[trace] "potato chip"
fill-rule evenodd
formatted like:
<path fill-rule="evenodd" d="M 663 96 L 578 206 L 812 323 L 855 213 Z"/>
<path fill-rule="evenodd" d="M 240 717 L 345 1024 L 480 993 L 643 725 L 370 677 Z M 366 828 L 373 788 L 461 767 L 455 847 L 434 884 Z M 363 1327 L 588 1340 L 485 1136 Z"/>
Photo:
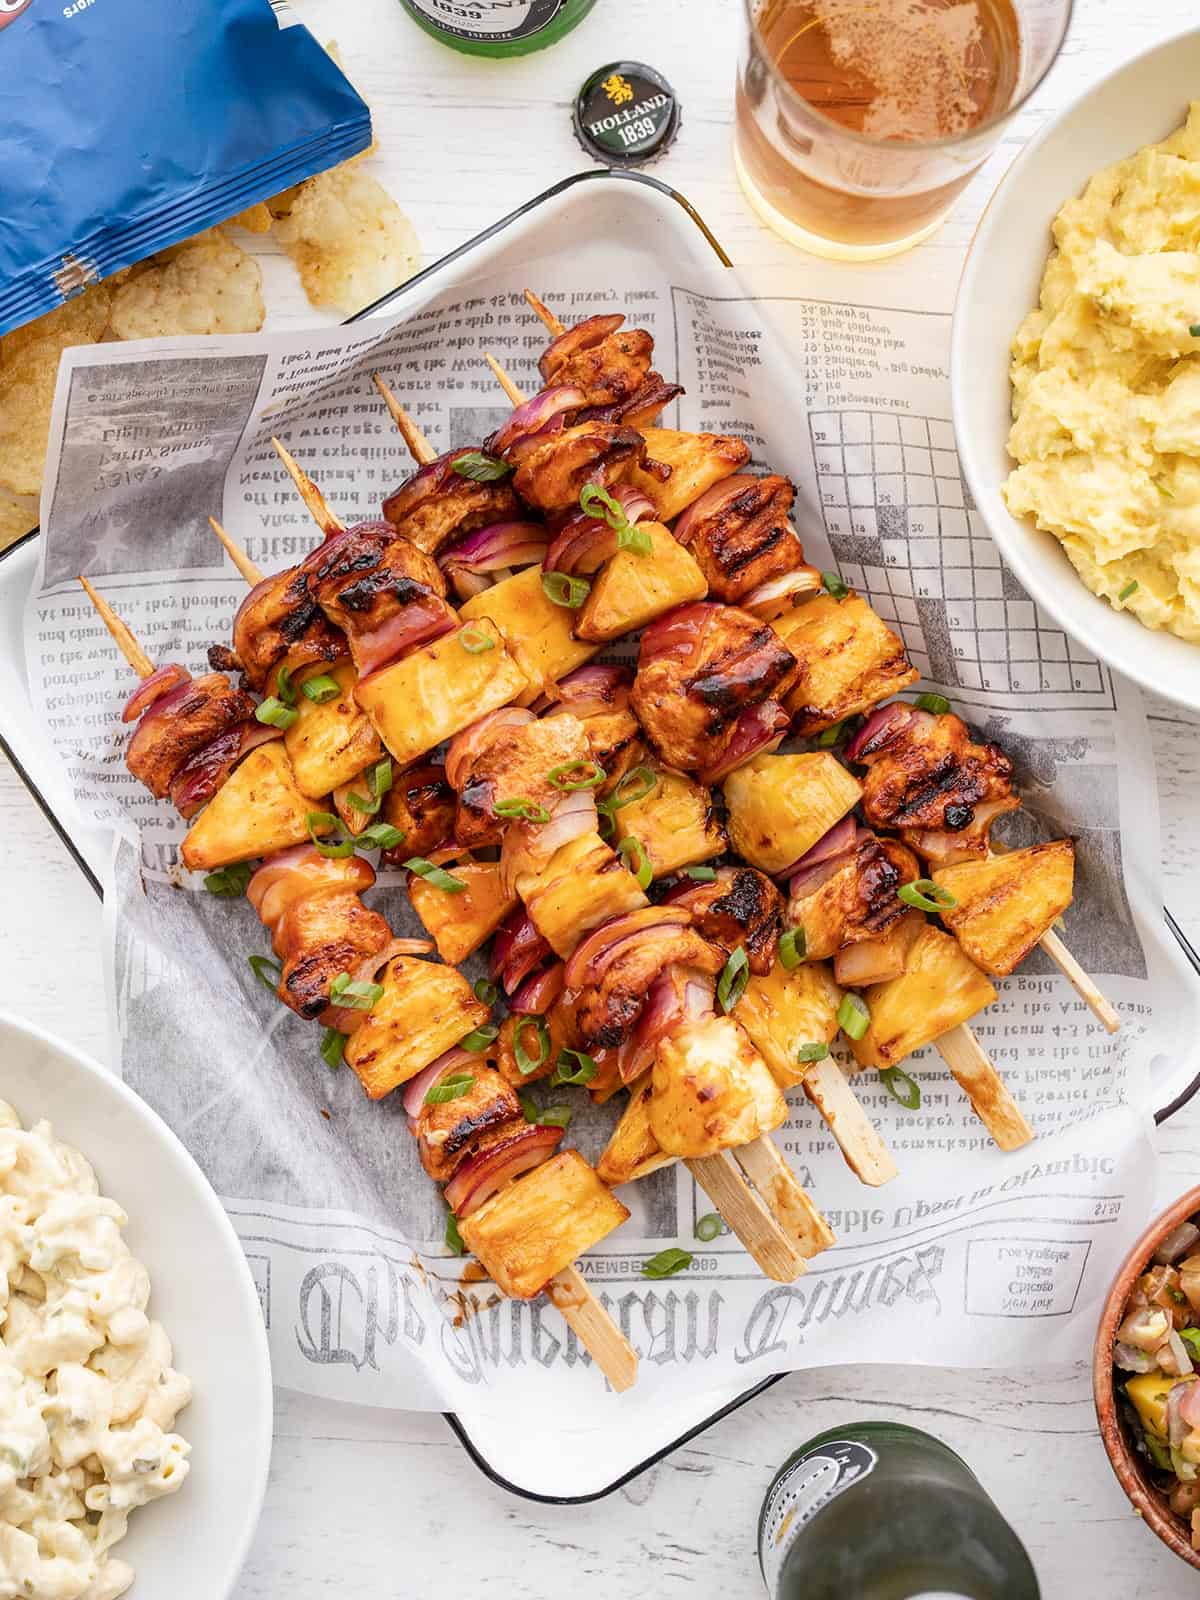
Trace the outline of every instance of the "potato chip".
<path fill-rule="evenodd" d="M 412 224 L 379 183 L 352 163 L 322 173 L 302 183 L 287 216 L 276 222 L 275 236 L 296 265 L 309 300 L 315 306 L 335 309 L 347 315 L 363 308 L 411 276 L 419 262 L 419 248 Z"/>
<path fill-rule="evenodd" d="M 6 548 L 32 529 L 37 526 L 39 514 L 39 503 L 37 497 L 12 496 L 0 490 L 0 551 Z"/>
<path fill-rule="evenodd" d="M 232 222 L 252 233 L 260 235 L 268 233 L 272 225 L 273 217 L 266 203 L 259 202 L 233 217 Z"/>
<path fill-rule="evenodd" d="M 89 344 L 97 341 L 108 321 L 111 296 L 108 284 L 95 284 L 45 315 L 6 334 L 0 342 L 0 367 L 6 368 L 17 361 L 28 358 L 40 365 L 44 351 L 53 349 L 59 353 L 68 346 Z"/>
<path fill-rule="evenodd" d="M 111 329 L 122 339 L 156 338 L 177 334 L 225 334 L 257 331 L 263 324 L 265 309 L 261 292 L 261 272 L 257 262 L 216 228 L 159 255 L 153 268 L 127 280 L 116 291 L 112 302 Z"/>

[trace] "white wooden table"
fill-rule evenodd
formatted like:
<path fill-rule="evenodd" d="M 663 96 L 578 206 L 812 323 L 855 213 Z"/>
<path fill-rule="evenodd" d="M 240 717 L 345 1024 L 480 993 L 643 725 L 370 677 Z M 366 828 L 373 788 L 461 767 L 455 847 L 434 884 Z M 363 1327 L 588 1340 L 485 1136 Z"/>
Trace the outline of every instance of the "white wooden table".
<path fill-rule="evenodd" d="M 807 1435 L 852 1419 L 884 1415 L 930 1429 L 964 1454 L 1029 1546 L 1047 1600 L 1178 1595 L 1191 1585 L 1181 1566 L 1135 1521 L 1109 1470 L 1094 1427 L 1084 1349 L 1078 1366 L 1049 1376 L 956 1373 L 883 1366 L 795 1374 L 605 1502 L 580 1508 L 536 1506 L 500 1492 L 477 1472 L 438 1416 L 363 1411 L 279 1394 L 274 1462 L 265 1513 L 237 1596 L 310 1600 L 333 1595 L 419 1599 L 477 1594 L 494 1578 L 506 1600 L 548 1600 L 568 1590 L 598 1598 L 686 1593 L 698 1600 L 758 1593 L 753 1531 L 761 1496 L 778 1463 Z M 619 57 L 642 59 L 666 73 L 683 99 L 683 126 L 675 148 L 651 170 L 687 193 L 739 263 L 790 262 L 802 277 L 806 261 L 759 226 L 740 199 L 728 152 L 739 0 L 600 0 L 590 19 L 559 47 L 521 62 L 488 64 L 445 50 L 416 30 L 393 0 L 296 0 L 319 38 L 337 37 L 346 66 L 373 106 L 381 148 L 374 167 L 416 222 L 428 262 L 558 178 L 587 164 L 570 131 L 569 109 L 575 90 L 592 68 Z M 5 1005 L 101 1057 L 106 1053 L 100 906 L 14 773 L 0 761 L 0 833 L 6 844 L 0 923 Z M 1076 24 L 1051 79 L 930 247 L 962 255 L 979 209 L 1016 147 L 1056 107 L 1117 62 L 1190 20 L 1183 0 L 1076 0 Z M 1162 816 L 1166 900 L 1191 938 L 1200 946 L 1200 721 L 1160 702 L 1151 706 Z M 1196 1180 L 1200 1144 L 1200 1099 L 1163 1130 L 1164 1198 Z M 273 323 L 311 319 L 287 263 L 265 261 Z"/>

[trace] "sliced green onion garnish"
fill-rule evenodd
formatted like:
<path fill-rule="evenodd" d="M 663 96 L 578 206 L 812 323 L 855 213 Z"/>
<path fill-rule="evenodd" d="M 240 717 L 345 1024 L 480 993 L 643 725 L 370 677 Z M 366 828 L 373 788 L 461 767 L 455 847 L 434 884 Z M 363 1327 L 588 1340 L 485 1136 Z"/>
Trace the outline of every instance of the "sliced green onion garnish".
<path fill-rule="evenodd" d="M 1190 325 L 1189 330 L 1190 337 L 1200 338 L 1200 323 Z"/>
<path fill-rule="evenodd" d="M 340 972 L 332 981 L 330 988 L 330 999 L 332 1004 L 354 1010 L 370 1011 L 382 996 L 384 992 L 383 986 L 373 982 L 351 982 L 348 972 Z"/>
<path fill-rule="evenodd" d="M 879 1075 L 886 1089 L 901 1105 L 910 1110 L 917 1110 L 921 1103 L 921 1094 L 919 1086 L 908 1074 L 898 1067 L 881 1069 Z"/>
<path fill-rule="evenodd" d="M 650 554 L 653 548 L 650 536 L 632 524 L 620 502 L 599 484 L 587 483 L 580 492 L 579 503 L 586 514 L 604 522 L 617 533 L 618 548 L 632 550 L 641 555 Z"/>
<path fill-rule="evenodd" d="M 495 641 L 487 632 L 469 625 L 460 630 L 458 637 L 461 647 L 469 653 L 474 654 L 485 653 L 495 648 Z"/>
<path fill-rule="evenodd" d="M 301 691 L 307 699 L 316 704 L 323 704 L 336 697 L 342 692 L 336 681 L 329 674 L 320 674 L 304 681 L 301 686 Z"/>
<path fill-rule="evenodd" d="M 525 797 L 514 797 L 494 803 L 493 809 L 494 815 L 505 818 L 519 818 L 541 826 L 550 821 L 550 813 L 546 808 Z"/>
<path fill-rule="evenodd" d="M 954 895 L 929 879 L 919 879 L 903 885 L 897 891 L 898 897 L 904 904 L 931 913 L 955 908 L 959 902 Z"/>
<path fill-rule="evenodd" d="M 611 814 L 650 795 L 657 787 L 658 777 L 654 770 L 645 765 L 639 765 L 624 774 L 617 782 L 612 793 L 602 803 L 603 809 Z"/>
<path fill-rule="evenodd" d="M 566 1084 L 575 1085 L 586 1084 L 596 1077 L 599 1069 L 596 1062 L 589 1054 L 576 1050 L 564 1049 L 560 1052 L 551 1080 L 552 1085 Z"/>
<path fill-rule="evenodd" d="M 590 760 L 578 760 L 555 766 L 546 774 L 547 780 L 554 788 L 566 792 L 575 792 L 595 789 L 603 784 L 607 775 L 599 764 Z"/>
<path fill-rule="evenodd" d="M 327 1027 L 323 1032 L 320 1048 L 321 1058 L 329 1068 L 335 1069 L 342 1064 L 347 1036 L 332 1027 Z"/>
<path fill-rule="evenodd" d="M 255 719 L 262 724 L 273 726 L 286 730 L 297 720 L 298 712 L 273 695 L 265 700 L 255 708 Z"/>
<path fill-rule="evenodd" d="M 465 1254 L 465 1245 L 460 1234 L 454 1212 L 448 1212 L 444 1238 L 445 1245 L 456 1257 Z"/>
<path fill-rule="evenodd" d="M 780 962 L 786 970 L 793 970 L 806 960 L 806 934 L 802 926 L 784 931 L 780 939 L 778 950 Z"/>
<path fill-rule="evenodd" d="M 692 866 L 684 869 L 685 875 L 697 882 L 711 882 L 716 881 L 717 873 L 713 867 L 699 865 L 701 866 Z"/>
<path fill-rule="evenodd" d="M 1138 590 L 1139 586 L 1138 580 L 1132 580 L 1125 585 L 1118 595 L 1118 601 L 1122 602 L 1128 599 Z"/>
<path fill-rule="evenodd" d="M 542 572 L 541 585 L 547 598 L 554 604 L 567 609 L 578 609 L 584 602 L 590 592 L 591 585 L 586 580 L 568 575 L 558 571 Z"/>
<path fill-rule="evenodd" d="M 653 876 L 652 867 L 642 842 L 634 836 L 625 836 L 618 845 L 618 853 L 627 863 L 640 888 L 644 890 L 650 886 Z"/>
<path fill-rule="evenodd" d="M 376 815 L 380 809 L 383 797 L 392 788 L 393 778 L 393 766 L 390 758 L 385 758 L 367 770 L 369 794 L 365 797 L 354 791 L 349 792 L 346 797 L 347 803 L 355 809 L 367 815 Z"/>
<path fill-rule="evenodd" d="M 564 1129 L 569 1125 L 572 1115 L 572 1109 L 568 1106 L 552 1106 L 541 1111 L 536 1119 L 538 1125 L 559 1127 Z"/>
<path fill-rule="evenodd" d="M 235 897 L 244 894 L 253 873 L 251 866 L 243 862 L 226 866 L 206 875 L 204 885 L 208 892 L 218 897 Z"/>
<path fill-rule="evenodd" d="M 497 481 L 508 475 L 512 470 L 509 464 L 501 459 L 481 451 L 467 451 L 451 462 L 451 469 L 459 476 L 475 482 L 483 483 Z"/>
<path fill-rule="evenodd" d="M 1200 1328 L 1193 1327 L 1180 1329 L 1180 1336 L 1188 1347 L 1192 1355 L 1200 1358 Z"/>
<path fill-rule="evenodd" d="M 716 1239 L 723 1230 L 724 1224 L 718 1213 L 710 1212 L 698 1218 L 694 1226 L 694 1234 L 696 1238 L 704 1242 L 710 1242 Z"/>
<path fill-rule="evenodd" d="M 330 812 L 315 811 L 307 814 L 306 822 L 310 839 L 317 850 L 323 857 L 333 859 L 351 857 L 355 851 L 355 841 L 353 837 L 345 834 L 338 818 Z M 332 827 L 335 831 L 334 839 L 324 839 L 318 836 L 316 829 Z"/>
<path fill-rule="evenodd" d="M 604 801 L 597 802 L 597 830 L 602 840 L 611 841 L 615 835 L 615 822 L 612 814 L 608 809 Z"/>
<path fill-rule="evenodd" d="M 850 720 L 848 717 L 821 731 L 815 741 L 817 748 L 822 749 L 830 749 L 837 745 L 844 735 Z"/>
<path fill-rule="evenodd" d="M 474 1030 L 459 1041 L 459 1047 L 470 1053 L 482 1053 L 497 1038 L 499 1030 L 495 1024 L 485 1024 Z"/>
<path fill-rule="evenodd" d="M 518 1092 L 518 1098 L 522 1111 L 524 1119 L 527 1123 L 536 1123 L 539 1115 L 539 1107 L 531 1095 Z"/>
<path fill-rule="evenodd" d="M 926 692 L 917 696 L 914 703 L 919 708 L 936 715 L 944 715 L 949 713 L 951 709 L 951 702 L 944 696 L 936 693 Z"/>
<path fill-rule="evenodd" d="M 719 978 L 717 988 L 717 997 L 723 1011 L 727 1014 L 734 1008 L 744 993 L 749 977 L 749 963 L 744 947 L 739 946 L 730 956 Z"/>
<path fill-rule="evenodd" d="M 801 1045 L 797 1051 L 797 1060 L 802 1063 L 810 1063 L 827 1059 L 830 1053 L 828 1044 L 824 1042 L 814 1042 Z"/>
<path fill-rule="evenodd" d="M 823 586 L 832 597 L 839 601 L 847 597 L 850 591 L 848 586 L 836 572 L 830 571 L 822 571 L 820 575 Z"/>
<path fill-rule="evenodd" d="M 464 891 L 467 886 L 463 880 L 455 877 L 430 861 L 422 857 L 416 856 L 406 860 L 402 865 L 407 869 L 423 879 L 432 886 L 448 893 L 458 893 Z"/>
<path fill-rule="evenodd" d="M 296 702 L 296 689 L 292 679 L 291 670 L 285 665 L 281 665 L 276 676 L 276 692 L 279 700 L 287 707 L 294 707 Z"/>
<path fill-rule="evenodd" d="M 838 1024 L 848 1037 L 856 1041 L 861 1040 L 867 1031 L 870 1021 L 870 1011 L 859 995 L 849 991 L 843 997 L 837 1013 Z"/>
<path fill-rule="evenodd" d="M 652 1279 L 662 1279 L 673 1275 L 691 1266 L 695 1257 L 678 1247 L 669 1247 L 650 1258 L 642 1265 L 641 1272 L 642 1276 Z"/>
<path fill-rule="evenodd" d="M 357 837 L 358 844 L 365 848 L 390 850 L 396 848 L 404 841 L 405 835 L 404 831 L 384 822 L 379 822 L 371 825 L 362 831 Z"/>
<path fill-rule="evenodd" d="M 423 1103 L 427 1105 L 443 1104 L 464 1096 L 469 1092 L 475 1081 L 474 1075 L 469 1073 L 455 1073 L 435 1083 L 425 1094 Z"/>
<path fill-rule="evenodd" d="M 248 963 L 257 979 L 274 994 L 282 976 L 282 966 L 266 957 L 258 955 L 252 955 L 247 958 Z"/>
<path fill-rule="evenodd" d="M 647 555 L 652 553 L 653 545 L 649 533 L 631 524 L 627 524 L 625 527 L 617 530 L 617 541 L 619 549 L 628 549 L 639 555 Z"/>
<path fill-rule="evenodd" d="M 497 983 L 485 978 L 479 978 L 473 985 L 473 992 L 477 1000 L 482 1004 L 489 1006 L 493 1005 L 499 996 L 499 989 Z"/>
<path fill-rule="evenodd" d="M 519 1072 L 525 1077 L 539 1068 L 547 1060 L 551 1046 L 548 1027 L 542 1016 L 527 1016 L 518 1020 L 513 1036 L 514 1056 Z M 523 1040 L 528 1028 L 534 1028 L 538 1054 L 532 1055 L 526 1050 Z"/>

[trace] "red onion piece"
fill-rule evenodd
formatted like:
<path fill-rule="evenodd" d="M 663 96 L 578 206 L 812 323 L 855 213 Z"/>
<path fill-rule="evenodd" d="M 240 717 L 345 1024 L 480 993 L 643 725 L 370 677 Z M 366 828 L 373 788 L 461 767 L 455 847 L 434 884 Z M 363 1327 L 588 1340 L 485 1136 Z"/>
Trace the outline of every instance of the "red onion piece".
<path fill-rule="evenodd" d="M 618 1065 L 622 1083 L 631 1083 L 651 1067 L 659 1041 L 687 1022 L 696 1020 L 711 1013 L 715 985 L 712 980 L 672 967 L 651 985 L 644 1005 L 631 1034 L 618 1049 Z"/>
<path fill-rule="evenodd" d="M 903 954 L 896 946 L 883 938 L 861 940 L 844 946 L 836 953 L 834 961 L 834 980 L 843 987 L 858 988 L 898 977 L 903 970 Z M 841 863 L 827 863 L 835 872 Z"/>
<path fill-rule="evenodd" d="M 823 584 L 820 572 L 812 566 L 804 566 L 761 584 L 738 602 L 740 607 L 762 620 L 771 620 L 779 617 L 792 608 L 802 597 L 818 592 Z"/>
<path fill-rule="evenodd" d="M 1184 1392 L 1178 1404 L 1180 1420 L 1188 1425 L 1189 1429 L 1200 1429 L 1200 1381 L 1183 1386 Z"/>
<path fill-rule="evenodd" d="M 963 830 L 917 830 L 905 835 L 913 847 L 925 859 L 938 864 L 952 862 L 957 857 L 967 857 L 983 853 L 976 846 L 977 841 L 985 836 L 989 825 L 995 817 L 1013 809 L 1011 799 L 1000 799 L 975 805 L 973 821 Z"/>
<path fill-rule="evenodd" d="M 497 934 L 493 951 L 493 979 L 500 980 L 506 994 L 511 994 L 533 970 L 551 954 L 550 947 L 541 935 L 525 909 L 519 906 L 506 920 Z M 498 952 L 503 954 L 497 965 Z"/>
<path fill-rule="evenodd" d="M 446 778 L 453 789 L 460 791 L 466 780 L 470 765 L 487 746 L 496 732 L 506 726 L 522 726 L 536 720 L 531 710 L 515 707 L 504 707 L 486 714 L 454 736 L 448 746 L 445 759 Z"/>
<path fill-rule="evenodd" d="M 607 521 L 580 511 L 571 516 L 551 542 L 542 562 L 546 571 L 560 571 L 569 575 L 593 573 L 619 549 L 617 534 Z M 655 508 L 648 496 L 634 486 L 624 485 L 612 491 L 613 498 L 618 501 L 631 525 L 652 514 Z"/>
<path fill-rule="evenodd" d="M 478 1068 L 479 1057 L 455 1045 L 406 1084 L 403 1091 L 403 1108 L 410 1118 L 417 1118 L 423 1106 L 425 1094 L 436 1080 L 446 1069 L 461 1067 Z"/>
<path fill-rule="evenodd" d="M 900 734 L 915 718 L 929 717 L 906 702 L 897 701 L 876 709 L 845 746 L 846 759 L 853 761 L 865 761 L 878 754 Z"/>
<path fill-rule="evenodd" d="M 454 567 L 449 570 L 447 576 L 458 600 L 465 602 L 488 590 L 497 581 L 483 574 L 471 573 L 460 567 Z"/>
<path fill-rule="evenodd" d="M 755 756 L 775 750 L 782 741 L 790 725 L 789 713 L 776 701 L 768 699 L 742 712 L 720 758 L 712 765 L 701 770 L 698 775 L 704 784 L 714 784 Z"/>
<path fill-rule="evenodd" d="M 138 732 L 158 718 L 171 713 L 187 696 L 192 686 L 190 674 L 187 679 L 153 701 L 143 714 Z"/>
<path fill-rule="evenodd" d="M 719 609 L 715 603 L 702 601 L 683 605 L 655 620 L 642 633 L 639 652 L 639 665 L 660 657 L 686 661 L 691 657 L 704 625 L 711 615 Z"/>
<path fill-rule="evenodd" d="M 627 668 L 610 664 L 588 664 L 565 676 L 535 701 L 532 708 L 539 714 L 569 712 L 580 718 L 627 709 L 633 677 Z"/>
<path fill-rule="evenodd" d="M 575 385 L 546 387 L 531 399 L 517 406 L 507 420 L 488 442 L 491 453 L 501 456 L 518 440 L 538 432 L 561 413 L 581 407 L 586 403 L 586 393 Z"/>
<path fill-rule="evenodd" d="M 564 969 L 562 961 L 556 963 L 527 979 L 512 996 L 509 1002 L 510 1012 L 522 1015 L 545 1015 L 562 992 L 564 983 Z"/>
<path fill-rule="evenodd" d="M 122 713 L 122 723 L 131 723 L 158 700 L 179 685 L 190 683 L 192 677 L 185 667 L 177 663 L 168 663 L 158 668 L 149 676 L 141 681 L 127 701 Z"/>
<path fill-rule="evenodd" d="M 414 601 L 388 617 L 376 627 L 352 637 L 351 643 L 360 680 L 453 630 L 457 624 L 455 613 L 445 601 L 434 595 L 426 600 Z"/>
<path fill-rule="evenodd" d="M 325 858 L 308 842 L 277 853 L 264 862 L 253 875 L 247 887 L 247 896 L 263 924 L 275 934 L 279 921 L 289 905 L 295 900 L 328 888 L 349 888 L 361 894 L 371 887 L 377 878 L 374 869 L 364 857 L 356 855 L 348 858 Z"/>
<path fill-rule="evenodd" d="M 575 993 L 599 971 L 602 963 L 606 967 L 617 946 L 629 937 L 642 936 L 655 929 L 669 929 L 692 924 L 692 915 L 686 909 L 664 905 L 646 907 L 608 919 L 582 941 L 567 961 L 564 975 L 566 989 Z"/>
<path fill-rule="evenodd" d="M 244 756 L 260 745 L 283 737 L 282 730 L 272 725 L 265 725 L 251 718 L 228 729 L 190 757 L 173 779 L 170 786 L 170 798 L 185 819 L 189 819 L 211 800 Z"/>
<path fill-rule="evenodd" d="M 1173 1384 L 1167 1395 L 1166 1406 L 1166 1416 L 1169 1444 L 1177 1449 L 1192 1429 L 1182 1414 L 1182 1405 L 1188 1391 L 1196 1387 L 1195 1383 L 1180 1383 Z"/>
<path fill-rule="evenodd" d="M 564 412 L 556 416 L 541 429 L 518 439 L 506 452 L 505 459 L 514 470 L 520 467 L 526 457 L 564 431 L 568 414 Z"/>
<path fill-rule="evenodd" d="M 1200 1239 L 1200 1229 L 1192 1221 L 1184 1221 L 1171 1231 L 1162 1241 L 1155 1251 L 1152 1259 L 1155 1263 L 1163 1265 L 1172 1265 L 1189 1251 Z"/>
<path fill-rule="evenodd" d="M 861 827 L 852 813 L 832 827 L 800 858 L 778 876 L 782 878 L 790 878 L 792 874 L 801 872 L 825 862 L 845 856 L 855 845 Z"/>
<path fill-rule="evenodd" d="M 1114 1344 L 1113 1351 L 1114 1364 L 1125 1371 L 1144 1375 L 1156 1369 L 1157 1364 L 1153 1356 L 1119 1341 Z M 1189 1387 L 1195 1388 L 1196 1384 Z"/>
<path fill-rule="evenodd" d="M 503 569 L 522 566 L 541 560 L 547 548 L 547 531 L 543 525 L 526 521 L 509 521 L 489 525 L 474 531 L 438 554 L 437 561 L 442 570 L 451 573 L 457 568 L 476 575 Z"/>
<path fill-rule="evenodd" d="M 677 542 L 685 546 L 690 545 L 700 522 L 719 513 L 727 503 L 758 481 L 753 475 L 736 474 L 717 483 L 686 508 L 677 521 L 672 531 Z"/>
<path fill-rule="evenodd" d="M 247 886 L 246 895 L 256 913 L 260 915 L 263 898 L 269 888 L 282 876 L 288 873 L 302 860 L 309 858 L 317 860 L 323 859 L 310 843 L 303 843 L 283 850 L 265 860 L 253 874 Z"/>
<path fill-rule="evenodd" d="M 447 1203 L 459 1218 L 467 1217 L 506 1182 L 543 1162 L 562 1139 L 565 1129 L 530 1124 L 507 1139 L 470 1158 L 460 1166 L 444 1190 Z"/>

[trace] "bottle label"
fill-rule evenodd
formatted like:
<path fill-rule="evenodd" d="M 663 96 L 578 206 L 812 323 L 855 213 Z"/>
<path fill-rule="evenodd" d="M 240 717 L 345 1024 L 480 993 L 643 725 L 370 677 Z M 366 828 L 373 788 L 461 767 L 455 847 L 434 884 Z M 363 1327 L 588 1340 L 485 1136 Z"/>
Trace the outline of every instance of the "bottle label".
<path fill-rule="evenodd" d="M 567 0 L 406 0 L 410 8 L 436 25 L 443 31 L 458 37 L 495 42 L 517 40 L 536 34 L 552 22 L 563 8 Z"/>
<path fill-rule="evenodd" d="M 801 1531 L 821 1509 L 852 1485 L 870 1474 L 878 1463 L 878 1455 L 870 1448 L 854 1440 L 835 1440 L 824 1443 L 795 1461 L 782 1474 L 770 1491 L 763 1516 L 760 1544 L 760 1564 L 770 1594 L 776 1595 L 779 1580 L 788 1552 Z"/>

